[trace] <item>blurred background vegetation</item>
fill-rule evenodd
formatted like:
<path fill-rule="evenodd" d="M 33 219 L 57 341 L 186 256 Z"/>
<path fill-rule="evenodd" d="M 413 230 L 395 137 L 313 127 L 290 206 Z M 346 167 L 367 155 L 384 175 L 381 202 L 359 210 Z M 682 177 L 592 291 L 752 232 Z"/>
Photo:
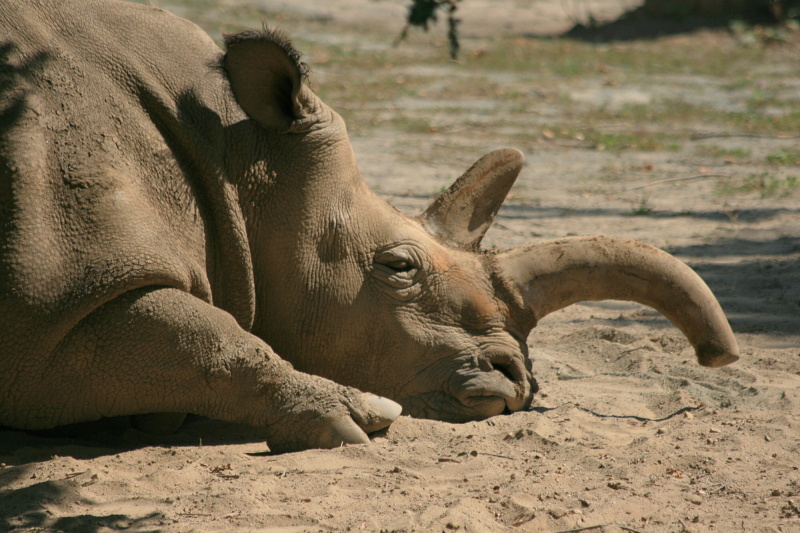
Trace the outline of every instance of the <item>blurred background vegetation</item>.
<path fill-rule="evenodd" d="M 618 31 L 622 25 L 638 21 L 641 25 L 637 32 L 638 37 L 654 36 L 677 26 L 715 26 L 733 21 L 746 20 L 797 29 L 796 25 L 789 22 L 800 17 L 800 0 L 645 0 L 643 4 L 631 10 L 610 24 L 601 25 L 590 15 L 587 24 L 578 24 L 570 31 L 574 35 L 580 33 L 606 39 L 623 36 Z M 395 44 L 406 38 L 411 27 L 419 27 L 426 31 L 441 18 L 446 18 L 449 50 L 451 59 L 457 59 L 460 49 L 458 7 L 465 0 L 412 0 L 407 10 L 406 23 Z M 777 36 L 781 35 L 779 29 L 771 32 Z"/>

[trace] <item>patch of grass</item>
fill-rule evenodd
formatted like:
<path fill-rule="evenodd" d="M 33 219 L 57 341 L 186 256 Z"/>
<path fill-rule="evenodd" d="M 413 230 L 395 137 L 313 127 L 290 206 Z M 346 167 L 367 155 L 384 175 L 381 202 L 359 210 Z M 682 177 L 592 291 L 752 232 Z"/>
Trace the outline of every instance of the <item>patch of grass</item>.
<path fill-rule="evenodd" d="M 747 89 L 751 88 L 755 86 L 757 82 L 751 77 L 745 77 L 723 83 L 720 88 L 726 91 L 738 91 Z"/>
<path fill-rule="evenodd" d="M 389 126 L 402 131 L 410 133 L 433 133 L 437 131 L 437 128 L 427 119 L 418 117 L 414 117 L 398 113 L 394 115 L 388 120 L 386 122 Z"/>
<path fill-rule="evenodd" d="M 727 40 L 718 40 L 700 48 L 692 40 L 670 42 L 668 46 L 657 40 L 651 42 L 619 43 L 599 46 L 595 44 L 570 39 L 524 38 L 499 39 L 483 52 L 463 59 L 466 66 L 495 70 L 524 71 L 569 78 L 601 73 L 608 75 L 631 73 L 640 75 L 689 74 L 720 77 L 745 77 L 753 63 L 763 61 L 767 52 L 761 48 L 742 48 Z"/>
<path fill-rule="evenodd" d="M 796 103 L 781 100 L 772 94 L 769 94 L 761 90 L 757 90 L 747 99 L 746 104 L 748 111 L 762 111 L 768 108 L 777 108 L 788 107 Z"/>
<path fill-rule="evenodd" d="M 697 154 L 728 160 L 741 160 L 749 158 L 751 155 L 751 151 L 738 148 L 724 148 L 716 145 L 706 146 L 701 145 L 696 148 Z"/>
<path fill-rule="evenodd" d="M 648 216 L 652 214 L 654 210 L 654 208 L 650 202 L 648 197 L 643 196 L 637 204 L 631 208 L 631 210 L 627 212 L 627 216 Z"/>
<path fill-rule="evenodd" d="M 661 151 L 665 150 L 676 151 L 682 148 L 676 141 L 680 139 L 670 134 L 647 132 L 632 127 L 630 131 L 612 133 L 600 130 L 592 126 L 581 128 L 555 126 L 542 128 L 542 136 L 549 139 L 562 139 L 582 142 L 595 149 L 602 151 L 620 152 L 629 150 L 640 151 Z"/>
<path fill-rule="evenodd" d="M 517 88 L 510 88 L 506 84 L 495 81 L 484 73 L 473 73 L 476 75 L 450 77 L 445 83 L 438 83 L 435 88 L 429 89 L 429 96 L 445 100 L 482 99 L 501 99 L 505 102 L 515 102 L 528 107 L 533 99 L 529 91 Z"/>
<path fill-rule="evenodd" d="M 757 25 L 753 25 L 741 20 L 733 20 L 729 26 L 731 31 L 740 45 L 745 47 L 762 46 L 780 44 L 785 44 L 791 41 L 792 30 L 790 25 L 771 26 Z"/>
<path fill-rule="evenodd" d="M 630 105 L 614 110 L 600 108 L 585 112 L 575 111 L 575 117 L 590 122 L 607 122 L 622 121 L 636 123 L 646 123 L 673 126 L 677 128 L 696 127 L 699 123 L 704 128 L 715 126 L 744 133 L 775 134 L 800 131 L 800 112 L 790 105 L 780 106 L 791 110 L 783 114 L 767 114 L 754 110 L 736 112 L 717 109 L 706 105 L 700 105 L 676 99 L 666 99 L 647 105 Z"/>
<path fill-rule="evenodd" d="M 607 150 L 617 152 L 625 150 L 653 151 L 674 150 L 681 148 L 678 144 L 664 142 L 669 137 L 662 134 L 657 135 L 638 133 L 606 133 L 595 131 L 590 131 L 587 137 L 593 142 L 598 150 Z"/>
<path fill-rule="evenodd" d="M 760 173 L 758 174 L 751 174 L 742 179 L 734 181 L 720 182 L 717 186 L 715 193 L 720 196 L 731 196 L 741 194 L 748 194 L 757 193 L 762 198 L 787 196 L 800 187 L 800 180 L 794 176 L 780 177 L 767 173 Z"/>
<path fill-rule="evenodd" d="M 302 21 L 291 14 L 280 11 L 275 11 L 250 5 L 223 4 L 217 0 L 132 0 L 137 3 L 150 5 L 168 10 L 201 26 L 217 43 L 221 44 L 223 34 L 239 32 L 245 29 L 260 29 L 264 20 L 271 26 L 290 23 L 298 23 Z"/>
<path fill-rule="evenodd" d="M 354 68 L 360 69 L 369 74 L 393 75 L 398 76 L 397 67 L 418 66 L 435 61 L 436 58 L 426 53 L 415 55 L 401 49 L 377 49 L 361 46 L 357 43 L 351 43 L 343 44 L 297 39 L 295 43 L 300 50 L 308 54 L 311 67 L 332 67 L 332 71 L 346 70 Z"/>
<path fill-rule="evenodd" d="M 666 110 L 661 111 L 658 105 L 628 104 L 616 109 L 612 109 L 605 107 L 599 107 L 585 111 L 582 115 L 585 121 L 620 121 L 637 123 L 651 121 L 667 114 Z"/>
<path fill-rule="evenodd" d="M 789 150 L 787 149 L 782 149 L 773 154 L 767 155 L 765 159 L 768 164 L 776 166 L 800 166 L 800 149 Z"/>
<path fill-rule="evenodd" d="M 324 83 L 313 84 L 313 89 L 322 100 L 334 107 L 347 108 L 365 102 L 388 102 L 406 96 L 413 96 L 424 86 L 425 80 L 421 79 L 403 79 L 391 76 L 374 77 L 370 78 L 366 76 L 355 76 L 349 80 L 337 74 L 328 77 Z"/>
<path fill-rule="evenodd" d="M 800 111 L 780 115 L 767 115 L 754 112 L 726 113 L 716 113 L 717 123 L 726 123 L 748 133 L 775 134 L 790 132 L 795 132 L 800 130 Z"/>

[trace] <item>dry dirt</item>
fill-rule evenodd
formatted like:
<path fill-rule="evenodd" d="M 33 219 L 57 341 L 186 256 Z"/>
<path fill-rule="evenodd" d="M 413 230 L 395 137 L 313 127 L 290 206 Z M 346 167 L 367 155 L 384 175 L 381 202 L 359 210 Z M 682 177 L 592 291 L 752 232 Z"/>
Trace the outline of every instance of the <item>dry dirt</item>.
<path fill-rule="evenodd" d="M 490 234 L 490 244 L 505 247 L 562 235 L 599 233 L 637 239 L 665 248 L 695 268 L 717 294 L 741 345 L 742 360 L 719 371 L 698 366 L 684 337 L 656 312 L 634 304 L 616 302 L 576 305 L 547 317 L 528 338 L 541 391 L 531 411 L 458 425 L 402 417 L 369 445 L 272 456 L 254 430 L 194 419 L 174 437 L 154 439 L 130 429 L 81 428 L 69 436 L 46 436 L 0 429 L 0 531 L 218 531 L 301 532 L 329 531 L 604 532 L 799 532 L 800 524 L 800 195 L 794 186 L 774 195 L 762 187 L 719 197 L 718 178 L 676 181 L 632 189 L 661 179 L 720 173 L 736 177 L 754 174 L 778 181 L 800 174 L 797 160 L 776 168 L 764 162 L 771 153 L 797 151 L 798 140 L 774 137 L 722 137 L 691 141 L 686 134 L 672 150 L 603 150 L 576 135 L 567 139 L 543 125 L 558 106 L 584 110 L 656 102 L 666 89 L 676 98 L 722 106 L 739 106 L 742 93 L 721 90 L 714 80 L 695 75 L 603 82 L 606 71 L 568 80 L 537 81 L 533 92 L 524 72 L 493 72 L 496 81 L 530 91 L 530 100 L 510 108 L 501 92 L 455 105 L 422 94 L 364 105 L 377 119 L 353 127 L 353 144 L 367 180 L 389 201 L 411 214 L 422 210 L 430 198 L 482 153 L 515 140 L 528 159 L 515 191 Z M 314 9 L 311 1 L 260 2 L 264 7 L 293 13 L 288 30 L 302 39 L 371 46 L 389 56 L 434 46 L 413 40 L 396 51 L 386 44 L 397 32 L 404 2 L 349 0 Z M 615 16 L 633 2 L 466 1 L 463 13 L 466 54 L 509 32 L 558 33 L 589 7 L 601 16 Z M 778 71 L 798 123 L 786 133 L 800 134 L 798 47 L 789 43 L 755 74 L 767 81 Z M 457 74 L 459 67 L 441 59 L 398 72 L 405 77 Z M 699 47 L 730 38 L 726 33 L 703 32 L 663 39 L 663 46 L 690 42 Z M 425 114 L 433 126 L 422 132 L 392 126 L 393 115 Z M 309 56 L 321 91 L 336 69 L 317 51 Z M 737 133 L 700 123 L 688 123 L 678 132 Z M 163 2 L 159 4 L 190 16 L 195 11 Z M 327 32 L 304 34 L 322 19 Z"/>

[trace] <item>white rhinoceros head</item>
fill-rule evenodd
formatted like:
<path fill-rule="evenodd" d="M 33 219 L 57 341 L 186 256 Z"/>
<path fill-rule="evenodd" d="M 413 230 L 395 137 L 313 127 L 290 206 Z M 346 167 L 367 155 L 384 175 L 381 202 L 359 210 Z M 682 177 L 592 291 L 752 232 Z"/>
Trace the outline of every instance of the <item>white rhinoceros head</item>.
<path fill-rule="evenodd" d="M 289 43 L 272 33 L 248 33 L 228 37 L 224 67 L 239 106 L 264 129 L 257 146 L 243 146 L 239 149 L 261 155 L 241 185 L 253 259 L 256 313 L 252 330 L 300 370 L 395 399 L 410 415 L 453 421 L 479 419 L 528 407 L 537 388 L 528 356 L 527 336 L 541 317 L 580 300 L 629 299 L 658 309 L 683 331 L 695 348 L 701 365 L 721 366 L 737 360 L 737 345 L 723 312 L 705 283 L 688 267 L 665 252 L 639 242 L 595 236 L 546 241 L 503 252 L 482 249 L 480 243 L 523 165 L 522 153 L 511 148 L 486 154 L 418 217 L 404 216 L 367 188 L 358 171 L 342 119 L 316 97 L 304 82 L 305 68 Z"/>

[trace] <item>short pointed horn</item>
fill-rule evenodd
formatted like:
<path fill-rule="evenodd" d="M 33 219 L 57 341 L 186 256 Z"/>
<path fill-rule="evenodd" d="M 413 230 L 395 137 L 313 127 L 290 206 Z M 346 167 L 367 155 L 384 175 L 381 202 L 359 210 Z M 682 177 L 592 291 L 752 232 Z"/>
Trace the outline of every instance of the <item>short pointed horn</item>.
<path fill-rule="evenodd" d="M 676 258 L 658 249 L 640 242 L 607 237 L 592 236 L 560 239 L 536 243 L 497 254 L 498 265 L 505 276 L 520 289 L 524 302 L 533 312 L 537 321 L 550 313 L 580 301 L 617 300 L 632 300 L 651 307 L 659 311 L 684 333 L 695 349 L 700 365 L 719 368 L 739 359 L 736 340 L 721 307 L 707 285 L 692 269 Z"/>
<path fill-rule="evenodd" d="M 446 242 L 471 249 L 477 249 L 484 235 L 491 225 L 498 211 L 520 171 L 525 158 L 519 150 L 509 148 L 492 151 L 480 159 L 432 203 L 422 216 L 422 222 L 430 232 Z"/>

